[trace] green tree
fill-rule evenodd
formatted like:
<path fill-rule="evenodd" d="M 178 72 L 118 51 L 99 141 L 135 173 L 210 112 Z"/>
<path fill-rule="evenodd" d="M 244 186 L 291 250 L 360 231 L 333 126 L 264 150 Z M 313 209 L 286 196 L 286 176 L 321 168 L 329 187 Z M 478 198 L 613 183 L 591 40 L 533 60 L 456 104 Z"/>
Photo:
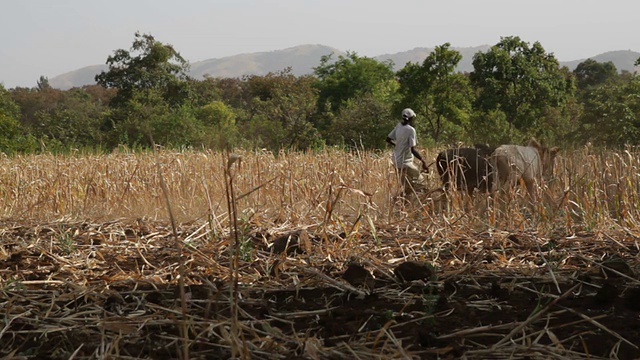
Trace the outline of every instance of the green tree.
<path fill-rule="evenodd" d="M 89 95 L 94 103 L 107 106 L 115 96 L 118 90 L 112 89 L 108 89 L 103 87 L 99 85 L 86 85 L 82 87 L 83 91 Z"/>
<path fill-rule="evenodd" d="M 246 78 L 246 91 L 251 100 L 246 110 L 248 114 L 248 128 L 243 134 L 249 141 L 257 146 L 276 150 L 282 148 L 289 148 L 306 149 L 317 145 L 321 142 L 317 131 L 314 127 L 312 121 L 316 109 L 317 93 L 313 86 L 315 79 L 311 76 L 305 76 L 297 77 L 291 74 L 291 69 L 287 69 L 278 73 L 270 73 L 265 76 L 250 76 Z"/>
<path fill-rule="evenodd" d="M 213 101 L 201 107 L 200 106 L 197 116 L 204 128 L 204 135 L 202 141 L 203 145 L 209 148 L 222 149 L 231 149 L 238 144 L 239 139 L 239 135 L 236 123 L 236 116 L 231 108 L 221 101 Z"/>
<path fill-rule="evenodd" d="M 455 72 L 456 67 L 462 58 L 459 52 L 450 49 L 450 44 L 446 43 L 435 48 L 420 65 L 415 63 L 409 63 L 397 73 L 400 86 L 401 102 L 396 109 L 398 113 L 400 108 L 411 107 L 420 114 L 420 121 L 416 121 L 418 129 L 424 129 L 429 136 L 437 143 L 444 141 L 456 141 L 463 140 L 466 136 L 466 130 L 472 110 L 473 93 L 466 76 Z"/>
<path fill-rule="evenodd" d="M 204 80 L 199 82 L 198 89 L 198 95 L 199 99 L 203 99 L 202 105 L 214 100 L 219 100 L 231 107 L 235 109 L 247 109 L 252 99 L 251 92 L 247 89 L 249 86 L 248 78 L 242 78 L 244 79 L 234 78 L 207 78 Z"/>
<path fill-rule="evenodd" d="M 107 118 L 113 122 L 109 130 L 106 134 L 106 142 L 109 147 L 114 147 L 120 144 L 124 144 L 133 147 L 148 147 L 153 144 L 176 147 L 199 145 L 204 135 L 204 129 L 201 122 L 197 119 L 196 112 L 190 105 L 178 106 L 170 106 L 164 99 L 161 93 L 153 90 L 134 92 L 134 97 L 119 108 L 112 110 Z"/>
<path fill-rule="evenodd" d="M 491 110 L 489 111 L 474 111 L 471 117 L 471 122 L 475 126 L 470 126 L 469 131 L 470 136 L 475 143 L 496 144 L 506 144 L 510 143 L 515 139 L 521 139 L 527 136 L 521 133 L 507 121 L 505 113 L 499 110 Z"/>
<path fill-rule="evenodd" d="M 381 62 L 371 58 L 358 56 L 356 52 L 348 52 L 346 56 L 339 56 L 336 61 L 332 61 L 332 55 L 322 56 L 319 67 L 313 68 L 317 79 L 315 86 L 318 91 L 318 116 L 315 120 L 315 125 L 326 139 L 330 139 L 332 134 L 327 133 L 331 125 L 332 121 L 349 100 L 353 100 L 368 94 L 373 94 L 383 89 L 388 87 L 388 82 L 394 79 L 393 65 L 391 61 Z"/>
<path fill-rule="evenodd" d="M 197 132 L 192 115 L 182 117 L 175 114 L 193 114 L 192 110 L 184 107 L 190 105 L 192 95 L 189 78 L 187 74 L 189 66 L 186 60 L 170 45 L 159 42 L 151 35 L 137 33 L 130 51 L 119 49 L 107 58 L 108 71 L 104 71 L 96 76 L 96 82 L 106 88 L 115 88 L 117 92 L 110 104 L 112 110 L 102 129 L 110 133 L 109 137 L 111 146 L 115 146 L 121 141 L 130 145 L 149 145 L 152 137 L 156 143 L 168 145 L 165 141 L 175 145 L 180 145 L 193 140 Z M 168 133 L 157 126 L 162 123 L 169 129 L 183 129 L 188 133 L 174 134 Z M 179 123 L 164 123 L 174 121 Z"/>
<path fill-rule="evenodd" d="M 168 109 L 165 113 L 154 116 L 150 116 L 151 133 L 155 143 L 173 147 L 189 147 L 202 145 L 206 130 L 202 123 L 197 117 L 197 110 L 187 104 L 179 107 L 175 107 Z"/>
<path fill-rule="evenodd" d="M 102 134 L 100 127 L 108 110 L 107 104 L 114 95 L 115 90 L 96 85 L 87 86 L 63 91 L 46 86 L 46 78 L 42 77 L 38 87 L 32 88 L 18 88 L 10 90 L 10 96 L 20 108 L 19 120 L 24 129 L 36 138 L 49 149 L 87 147 L 102 145 Z"/>
<path fill-rule="evenodd" d="M 168 104 L 179 106 L 189 99 L 190 93 L 187 73 L 189 68 L 188 62 L 170 45 L 156 41 L 152 35 L 136 32 L 134 41 L 130 51 L 122 49 L 115 50 L 113 55 L 107 58 L 108 71 L 103 71 L 95 77 L 97 83 L 106 88 L 114 88 L 118 90 L 117 94 L 113 100 L 113 105 L 118 107 L 133 97 L 135 92 L 150 90 L 157 91 Z"/>
<path fill-rule="evenodd" d="M 394 106 L 399 100 L 399 83 L 394 79 L 378 82 L 372 91 L 360 94 L 347 100 L 337 113 L 327 113 L 323 115 L 330 118 L 330 126 L 325 133 L 325 140 L 327 144 L 362 147 L 369 149 L 386 147 L 386 137 L 399 118 L 394 111 Z"/>
<path fill-rule="evenodd" d="M 101 101 L 97 101 L 83 89 L 75 88 L 62 92 L 59 102 L 55 108 L 37 111 L 35 115 L 37 120 L 31 127 L 33 135 L 45 143 L 50 149 L 53 147 L 67 149 L 71 147 L 93 147 L 102 143 L 100 128 L 103 115 L 107 108 Z"/>
<path fill-rule="evenodd" d="M 574 96 L 575 87 L 573 79 L 569 72 L 560 68 L 558 62 L 552 53 L 546 53 L 540 43 L 536 42 L 531 46 L 517 37 L 503 37 L 499 43 L 493 46 L 486 53 L 480 52 L 475 55 L 473 61 L 474 70 L 470 75 L 471 83 L 477 91 L 476 109 L 483 112 L 500 111 L 504 113 L 509 124 L 525 137 L 533 135 L 539 136 L 544 130 L 546 121 L 545 117 L 551 110 L 561 108 Z M 523 139 L 511 139 L 522 141 Z"/>
<path fill-rule="evenodd" d="M 583 114 L 581 118 L 583 136 L 596 144 L 612 146 L 633 145 L 640 145 L 640 77 L 629 75 L 615 82 L 607 82 L 593 87 L 590 96 L 585 99 Z"/>
<path fill-rule="evenodd" d="M 0 152 L 10 154 L 16 152 L 33 150 L 35 147 L 35 141 L 30 135 L 26 133 L 18 120 L 20 113 L 19 106 L 12 100 L 8 91 L 0 83 Z"/>
<path fill-rule="evenodd" d="M 19 118 L 21 125 L 27 128 L 32 128 L 39 124 L 41 112 L 48 113 L 58 108 L 63 100 L 65 91 L 56 89 L 43 87 L 42 89 L 36 88 L 24 88 L 18 87 L 10 91 L 11 97 L 18 105 L 20 109 L 20 114 Z"/>
<path fill-rule="evenodd" d="M 603 63 L 598 62 L 592 59 L 587 59 L 577 65 L 576 69 L 572 72 L 576 75 L 576 86 L 579 91 L 584 91 L 593 86 L 617 79 L 618 73 L 615 65 L 611 61 Z"/>
<path fill-rule="evenodd" d="M 352 99 L 349 99 L 341 109 L 332 123 L 329 133 L 331 137 L 328 141 L 331 144 L 338 144 L 348 146 L 353 146 L 371 149 L 380 149 L 386 146 L 386 137 L 397 121 L 398 116 L 393 114 L 393 108 L 394 102 L 386 100 L 375 94 L 365 94 Z"/>

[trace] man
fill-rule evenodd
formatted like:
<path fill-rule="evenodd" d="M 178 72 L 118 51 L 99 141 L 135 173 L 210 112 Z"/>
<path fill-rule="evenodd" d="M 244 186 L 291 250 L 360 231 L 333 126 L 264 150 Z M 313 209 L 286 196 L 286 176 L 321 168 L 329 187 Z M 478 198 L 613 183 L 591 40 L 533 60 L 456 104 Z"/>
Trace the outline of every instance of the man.
<path fill-rule="evenodd" d="M 419 169 L 414 163 L 414 157 L 421 161 L 423 170 L 428 171 L 427 164 L 416 149 L 417 141 L 415 128 L 413 126 L 413 120 L 416 116 L 415 112 L 409 108 L 402 110 L 402 119 L 389 134 L 386 139 L 388 143 L 394 146 L 393 158 L 393 162 L 399 174 L 403 190 L 403 195 L 406 196 L 416 191 L 425 189 L 424 177 Z"/>

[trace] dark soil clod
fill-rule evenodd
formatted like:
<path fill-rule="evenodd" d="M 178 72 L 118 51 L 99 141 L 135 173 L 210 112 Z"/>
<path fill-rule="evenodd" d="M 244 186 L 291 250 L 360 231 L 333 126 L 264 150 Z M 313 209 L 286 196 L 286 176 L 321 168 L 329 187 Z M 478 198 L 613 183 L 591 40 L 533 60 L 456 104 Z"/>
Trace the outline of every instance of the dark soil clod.
<path fill-rule="evenodd" d="M 297 233 L 286 234 L 275 239 L 271 248 L 273 253 L 280 254 L 286 251 L 287 255 L 291 255 L 303 252 L 299 245 L 299 239 Z"/>
<path fill-rule="evenodd" d="M 371 273 L 359 264 L 350 263 L 345 271 L 342 276 L 345 280 L 355 287 L 363 287 L 369 290 L 373 289 L 375 285 L 375 280 Z"/>
<path fill-rule="evenodd" d="M 620 292 L 618 288 L 611 282 L 607 281 L 602 286 L 595 295 L 594 299 L 597 305 L 603 306 L 607 306 L 612 304 L 617 298 Z"/>
<path fill-rule="evenodd" d="M 394 273 L 398 278 L 399 280 L 404 281 L 424 280 L 427 281 L 432 277 L 433 273 L 432 267 L 428 264 L 420 262 L 412 261 L 407 261 L 400 264 L 394 269 Z"/>

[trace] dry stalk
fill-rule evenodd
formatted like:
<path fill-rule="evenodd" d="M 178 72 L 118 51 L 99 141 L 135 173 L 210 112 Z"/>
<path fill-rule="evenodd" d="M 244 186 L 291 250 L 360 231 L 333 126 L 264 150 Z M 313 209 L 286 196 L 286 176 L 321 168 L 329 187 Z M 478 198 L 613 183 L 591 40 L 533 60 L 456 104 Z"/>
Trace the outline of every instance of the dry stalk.
<path fill-rule="evenodd" d="M 232 355 L 235 358 L 239 356 L 243 358 L 247 358 L 248 354 L 244 345 L 240 338 L 240 328 L 238 316 L 239 308 L 239 259 L 240 245 L 238 225 L 237 205 L 234 186 L 234 173 L 232 173 L 232 165 L 236 162 L 240 163 L 241 157 L 236 154 L 229 154 L 226 166 L 224 167 L 225 177 L 225 186 L 227 198 L 227 205 L 232 233 L 233 244 L 229 248 L 229 257 L 230 261 L 229 266 L 231 284 L 230 288 L 231 308 L 231 332 L 230 336 Z"/>
<path fill-rule="evenodd" d="M 580 284 L 576 284 L 560 296 L 554 299 L 541 309 L 531 316 L 525 321 L 521 323 L 517 326 L 507 335 L 495 344 L 492 348 L 493 349 L 497 348 L 506 342 L 512 339 L 515 334 L 519 332 L 523 329 L 528 325 L 534 322 L 538 319 L 543 315 L 561 300 L 565 298 L 570 295 L 576 289 L 580 286 Z"/>
<path fill-rule="evenodd" d="M 544 255 L 536 238 L 533 242 L 534 242 L 537 248 L 538 252 L 539 255 L 545 264 L 554 283 L 559 294 L 563 293 L 562 292 L 559 285 L 553 270 L 551 266 Z"/>
<path fill-rule="evenodd" d="M 168 213 L 171 225 L 172 232 L 172 236 L 174 240 L 174 245 L 178 255 L 178 284 L 180 297 L 181 311 L 182 316 L 179 325 L 182 341 L 181 353 L 182 359 L 187 360 L 189 359 L 189 339 L 187 319 L 187 307 L 184 283 L 184 268 L 183 245 L 179 238 L 174 214 L 172 209 L 171 202 L 169 195 L 169 191 L 161 171 L 160 160 L 156 158 L 156 167 L 157 173 L 165 200 Z M 157 151 L 152 138 L 151 140 L 155 151 Z"/>
<path fill-rule="evenodd" d="M 556 180 L 545 189 L 554 204 L 539 204 L 533 212 L 517 194 L 490 213 L 453 198 L 447 211 L 426 213 L 423 209 L 403 208 L 391 202 L 390 190 L 397 186 L 388 158 L 359 150 L 355 161 L 348 153 L 329 150 L 311 154 L 284 152 L 280 154 L 243 152 L 243 170 L 219 171 L 217 164 L 229 165 L 223 153 L 158 150 L 154 155 L 126 152 L 94 156 L 37 155 L 5 158 L 0 164 L 0 299 L 0 310 L 8 318 L 0 329 L 0 356 L 24 356 L 22 345 L 34 339 L 56 345 L 57 357 L 94 358 L 184 357 L 185 344 L 190 358 L 223 358 L 246 355 L 257 359 L 302 357 L 382 359 L 391 357 L 542 358 L 600 358 L 603 350 L 594 346 L 594 333 L 612 343 L 609 357 L 623 357 L 636 349 L 622 339 L 635 343 L 606 306 L 577 319 L 566 311 L 544 308 L 524 321 L 499 325 L 482 317 L 496 311 L 509 312 L 510 301 L 532 291 L 537 297 L 562 298 L 532 290 L 536 284 L 566 288 L 577 277 L 584 288 L 573 300 L 588 300 L 603 279 L 597 270 L 606 255 L 618 255 L 635 270 L 638 244 L 638 154 L 616 156 L 606 153 L 579 157 L 568 154 Z M 377 278 L 373 296 L 338 279 L 342 263 L 353 253 Z M 437 279 L 424 283 L 402 284 L 393 275 L 392 268 L 409 259 L 433 263 Z M 303 254 L 272 255 L 267 248 L 274 235 L 287 233 L 310 228 Z M 639 281 L 622 273 L 609 281 L 626 285 L 628 290 L 616 299 L 616 312 Z M 442 329 L 422 346 L 410 334 L 409 329 Z M 341 322 L 354 311 L 363 318 L 328 328 L 333 318 Z M 489 281 L 498 281 L 497 291 L 508 289 L 503 297 L 495 298 Z M 253 247 L 251 252 L 238 251 L 245 234 Z M 531 243 L 530 238 L 549 240 L 550 251 Z M 430 188 L 440 187 L 439 178 L 429 177 Z M 158 221 L 159 215 L 168 210 L 170 221 Z M 160 354 L 151 346 L 139 344 L 157 344 L 167 351 Z M 270 271 L 277 258 L 280 269 L 277 274 Z M 330 241 L 315 237 L 321 228 Z M 72 342 L 86 336 L 97 342 Z M 177 309 L 179 282 L 184 281 Z M 344 230 L 349 241 L 336 238 Z M 455 300 L 465 295 L 462 309 Z M 176 268 L 179 276 L 177 288 L 174 283 Z M 470 321 L 475 313 L 481 322 Z"/>

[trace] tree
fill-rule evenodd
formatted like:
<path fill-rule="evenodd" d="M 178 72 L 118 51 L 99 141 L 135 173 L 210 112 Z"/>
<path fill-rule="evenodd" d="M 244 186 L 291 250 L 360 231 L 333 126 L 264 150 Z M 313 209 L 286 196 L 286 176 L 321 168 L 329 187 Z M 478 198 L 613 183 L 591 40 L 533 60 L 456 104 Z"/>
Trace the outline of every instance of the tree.
<path fill-rule="evenodd" d="M 572 72 L 576 75 L 576 83 L 578 90 L 585 90 L 590 87 L 601 84 L 616 79 L 618 75 L 616 67 L 611 61 L 603 63 L 598 62 L 592 59 L 587 59 L 577 65 L 576 69 Z"/>
<path fill-rule="evenodd" d="M 33 138 L 26 133 L 18 120 L 20 113 L 19 106 L 12 100 L 8 91 L 0 83 L 0 152 L 5 153 L 12 153 L 21 151 L 32 150 L 35 148 L 35 142 Z"/>
<path fill-rule="evenodd" d="M 462 58 L 459 52 L 450 49 L 450 44 L 446 43 L 437 47 L 421 64 L 409 63 L 402 69 L 397 74 L 400 85 L 401 102 L 396 110 L 400 112 L 399 108 L 410 107 L 422 115 L 417 123 L 418 129 L 425 129 L 428 135 L 437 143 L 443 141 L 458 141 L 465 137 L 465 127 L 467 126 L 472 107 L 473 93 L 466 76 L 455 72 L 456 67 Z"/>
<path fill-rule="evenodd" d="M 156 41 L 152 35 L 136 32 L 134 41 L 130 51 L 119 49 L 114 51 L 114 55 L 108 57 L 106 63 L 109 69 L 107 72 L 103 71 L 95 77 L 96 82 L 106 88 L 114 88 L 119 91 L 113 101 L 114 107 L 119 107 L 135 96 L 135 92 L 151 90 L 158 92 L 169 105 L 178 106 L 182 104 L 189 98 L 188 79 L 187 73 L 189 68 L 188 62 L 170 45 Z"/>
<path fill-rule="evenodd" d="M 118 90 L 110 105 L 112 109 L 110 115 L 103 124 L 102 130 L 108 132 L 111 146 L 115 146 L 122 142 L 131 145 L 151 145 L 152 137 L 155 143 L 179 145 L 191 142 L 198 131 L 194 123 L 193 111 L 184 109 L 191 99 L 190 80 L 187 74 L 189 65 L 171 45 L 160 43 L 152 35 L 136 33 L 131 51 L 120 49 L 107 59 L 108 71 L 104 71 L 96 76 L 96 82 L 106 88 L 114 88 Z M 183 130 L 187 133 L 167 133 L 157 126 L 164 124 L 166 128 Z M 185 113 L 189 116 L 179 116 Z"/>
<path fill-rule="evenodd" d="M 332 55 L 323 56 L 319 66 L 314 68 L 314 73 L 319 80 L 314 84 L 319 91 L 319 96 L 318 103 L 321 108 L 329 107 L 332 111 L 337 111 L 349 99 L 357 97 L 359 95 L 373 92 L 379 84 L 394 78 L 393 67 L 392 61 L 381 62 L 371 58 L 358 56 L 356 52 L 348 52 L 346 56 L 339 56 L 338 60 L 332 63 L 331 59 Z"/>
<path fill-rule="evenodd" d="M 312 121 L 316 109 L 317 91 L 312 87 L 315 80 L 312 76 L 305 76 L 297 77 L 291 74 L 291 69 L 287 69 L 278 73 L 270 73 L 265 76 L 250 76 L 246 78 L 246 96 L 251 99 L 246 110 L 248 112 L 247 129 L 244 134 L 253 144 L 275 150 L 282 148 L 288 148 L 307 149 L 321 143 L 317 131 L 314 127 Z"/>
<path fill-rule="evenodd" d="M 64 91 L 52 88 L 48 88 L 41 90 L 37 88 L 24 88 L 18 87 L 10 91 L 11 97 L 18 105 L 20 109 L 20 114 L 19 118 L 21 125 L 27 128 L 31 128 L 37 125 L 39 120 L 39 113 L 53 111 L 58 108 L 64 97 Z"/>
<path fill-rule="evenodd" d="M 499 43 L 491 47 L 486 53 L 480 52 L 475 55 L 473 61 L 474 70 L 470 74 L 471 83 L 477 90 L 476 108 L 483 112 L 500 111 L 504 113 L 509 124 L 525 137 L 533 135 L 538 136 L 544 129 L 545 117 L 551 109 L 562 108 L 574 94 L 575 86 L 571 74 L 561 69 L 558 62 L 552 53 L 546 53 L 540 43 L 536 42 L 531 46 L 517 37 L 503 37 Z"/>
<path fill-rule="evenodd" d="M 168 146 L 179 148 L 184 147 L 198 146 L 202 145 L 206 130 L 202 123 L 197 117 L 197 110 L 188 105 L 184 105 L 177 108 L 173 108 L 163 113 L 149 117 L 150 131 L 156 144 L 161 144 Z M 158 107 L 153 110 L 161 109 Z"/>
<path fill-rule="evenodd" d="M 318 99 L 317 106 L 319 115 L 316 119 L 315 125 L 327 140 L 332 134 L 327 133 L 331 125 L 332 121 L 342 108 L 346 106 L 348 101 L 369 94 L 379 92 L 381 87 L 388 88 L 388 82 L 394 80 L 393 64 L 391 61 L 381 62 L 372 58 L 360 57 L 354 52 L 348 52 L 346 56 L 339 56 L 336 61 L 332 63 L 332 55 L 323 56 L 319 66 L 313 69 L 317 79 L 314 85 L 318 92 Z"/>
<path fill-rule="evenodd" d="M 576 140 L 591 141 L 597 138 L 601 138 L 601 134 L 594 134 L 592 126 L 600 115 L 593 113 L 598 111 L 602 107 L 593 105 L 599 103 L 603 97 L 606 98 L 611 95 L 611 89 L 617 86 L 615 83 L 621 81 L 623 76 L 618 74 L 616 67 L 612 62 L 601 63 L 592 59 L 588 59 L 578 64 L 573 73 L 576 79 L 578 106 L 581 110 L 578 121 L 578 125 L 573 137 Z"/>
<path fill-rule="evenodd" d="M 331 138 L 326 140 L 331 144 L 338 144 L 346 146 L 353 146 L 367 148 L 367 149 L 382 148 L 386 146 L 386 137 L 397 122 L 398 116 L 393 116 L 393 102 L 372 94 L 365 94 L 347 101 L 345 105 L 341 109 L 332 123 L 329 133 Z"/>
<path fill-rule="evenodd" d="M 134 93 L 134 97 L 117 109 L 112 109 L 107 119 L 113 122 L 105 135 L 107 146 L 112 147 L 123 144 L 133 147 L 149 147 L 154 144 L 172 147 L 192 146 L 201 144 L 205 129 L 196 116 L 196 110 L 189 104 L 181 106 L 170 106 L 159 91 L 149 90 Z"/>
<path fill-rule="evenodd" d="M 85 93 L 89 95 L 93 102 L 102 105 L 108 105 L 115 96 L 117 91 L 118 90 L 112 89 L 108 89 L 103 87 L 99 85 L 86 85 L 81 88 Z"/>
<path fill-rule="evenodd" d="M 640 78 L 636 76 L 626 76 L 615 82 L 609 82 L 593 87 L 590 96 L 585 99 L 583 114 L 581 118 L 583 135 L 591 141 L 597 144 L 610 146 L 635 145 L 640 144 Z"/>
<path fill-rule="evenodd" d="M 237 143 L 239 139 L 239 133 L 236 124 L 236 115 L 231 108 L 221 101 L 211 101 L 211 102 L 199 108 L 197 117 L 203 124 L 205 131 L 203 139 L 203 145 L 210 148 L 223 149 L 232 149 Z"/>
<path fill-rule="evenodd" d="M 214 78 L 208 77 L 201 81 L 198 81 L 196 86 L 198 99 L 202 101 L 202 105 L 209 103 L 210 101 L 219 100 L 236 109 L 245 109 L 251 101 L 251 93 L 247 90 L 248 84 L 247 78 L 240 79 L 238 78 Z"/>
<path fill-rule="evenodd" d="M 52 89 L 49 82 L 48 78 L 44 76 L 40 76 L 39 80 L 37 82 L 37 87 L 38 91 L 46 91 Z"/>
<path fill-rule="evenodd" d="M 31 126 L 32 134 L 51 148 L 92 147 L 102 143 L 100 128 L 103 115 L 107 108 L 103 103 L 95 99 L 83 89 L 74 88 L 67 91 L 61 92 L 61 96 L 56 107 L 51 109 L 38 111 L 35 115 L 36 121 Z"/>
<path fill-rule="evenodd" d="M 389 132 L 396 124 L 398 117 L 394 110 L 394 106 L 399 100 L 399 85 L 396 79 L 388 79 L 377 84 L 372 91 L 360 94 L 348 99 L 336 113 L 325 113 L 324 116 L 330 119 L 328 128 L 324 134 L 326 143 L 333 145 L 352 146 L 361 147 L 369 149 L 376 148 L 383 148 L 387 145 L 385 139 Z"/>
<path fill-rule="evenodd" d="M 98 85 L 94 85 L 64 90 L 54 89 L 45 85 L 33 88 L 15 88 L 10 91 L 11 98 L 21 108 L 18 118 L 22 127 L 50 149 L 55 148 L 84 147 L 102 145 L 102 135 L 100 127 L 108 110 L 107 104 L 114 95 L 114 89 L 106 89 Z M 39 83 L 45 84 L 46 80 Z"/>

